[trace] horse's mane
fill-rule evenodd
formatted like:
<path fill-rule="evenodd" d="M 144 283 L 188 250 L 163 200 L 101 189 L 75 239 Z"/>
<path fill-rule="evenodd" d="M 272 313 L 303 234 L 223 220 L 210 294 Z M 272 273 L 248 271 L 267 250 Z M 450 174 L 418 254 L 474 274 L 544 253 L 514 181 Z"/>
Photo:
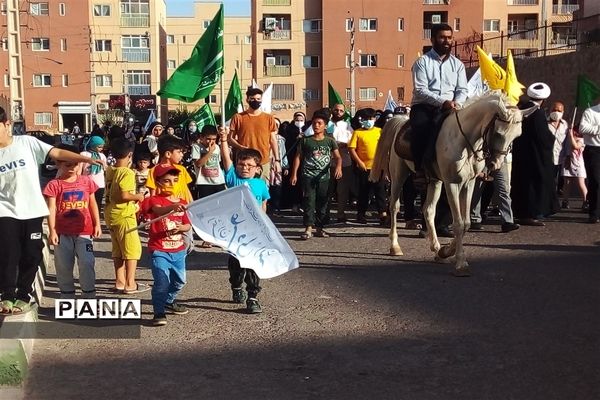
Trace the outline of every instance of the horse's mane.
<path fill-rule="evenodd" d="M 469 98 L 463 105 L 463 109 L 468 107 L 473 104 L 482 101 L 496 101 L 500 109 L 499 113 L 503 119 L 512 122 L 516 122 L 516 113 L 512 112 L 511 113 L 512 107 L 509 108 L 509 98 L 503 91 L 499 90 L 490 90 L 482 94 Z"/>

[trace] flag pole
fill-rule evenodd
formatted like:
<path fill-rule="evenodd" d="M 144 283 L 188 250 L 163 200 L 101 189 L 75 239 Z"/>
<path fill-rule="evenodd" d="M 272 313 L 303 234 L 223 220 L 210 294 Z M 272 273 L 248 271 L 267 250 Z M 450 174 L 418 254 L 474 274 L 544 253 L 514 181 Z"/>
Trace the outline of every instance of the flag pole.
<path fill-rule="evenodd" d="M 570 129 L 573 129 L 577 111 L 577 104 L 574 109 L 574 110 L 571 122 Z"/>
<path fill-rule="evenodd" d="M 224 74 L 221 74 L 220 84 L 220 88 L 221 108 L 221 126 L 224 127 L 225 125 L 225 99 L 224 86 L 224 82 L 223 80 Z"/>

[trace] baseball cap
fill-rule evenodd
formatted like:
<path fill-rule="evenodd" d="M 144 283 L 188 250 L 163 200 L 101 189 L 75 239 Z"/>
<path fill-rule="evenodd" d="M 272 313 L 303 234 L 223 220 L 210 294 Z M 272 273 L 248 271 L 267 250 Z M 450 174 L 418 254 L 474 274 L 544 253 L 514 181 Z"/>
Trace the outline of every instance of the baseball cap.
<path fill-rule="evenodd" d="M 168 173 L 174 175 L 179 175 L 180 171 L 172 165 L 164 164 L 158 164 L 154 169 L 153 174 L 155 179 L 159 179 L 160 178 Z"/>

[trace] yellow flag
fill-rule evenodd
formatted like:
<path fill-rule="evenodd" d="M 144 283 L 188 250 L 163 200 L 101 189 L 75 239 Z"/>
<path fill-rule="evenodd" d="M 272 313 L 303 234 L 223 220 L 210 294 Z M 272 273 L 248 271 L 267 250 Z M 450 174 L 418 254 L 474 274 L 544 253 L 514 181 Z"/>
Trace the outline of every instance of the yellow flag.
<path fill-rule="evenodd" d="M 487 84 L 490 89 L 505 89 L 506 81 L 506 71 L 501 67 L 487 54 L 477 45 L 477 51 L 479 60 L 479 64 L 481 71 L 482 78 Z"/>
<path fill-rule="evenodd" d="M 523 91 L 524 86 L 519 82 L 517 78 L 513 59 L 512 54 L 510 50 L 508 50 L 507 58 L 506 71 L 506 80 L 504 90 L 508 96 L 510 100 L 510 104 L 516 105 Z"/>

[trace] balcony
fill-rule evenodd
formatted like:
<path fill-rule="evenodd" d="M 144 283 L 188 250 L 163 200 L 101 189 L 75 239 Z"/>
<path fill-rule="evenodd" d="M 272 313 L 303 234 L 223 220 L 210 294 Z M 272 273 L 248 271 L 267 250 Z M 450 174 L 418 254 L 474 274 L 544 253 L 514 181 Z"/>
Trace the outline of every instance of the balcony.
<path fill-rule="evenodd" d="M 150 85 L 142 85 L 136 86 L 130 85 L 124 87 L 124 92 L 130 95 L 150 95 L 151 93 L 151 89 Z"/>
<path fill-rule="evenodd" d="M 517 31 L 515 32 L 509 32 L 508 35 L 508 40 L 537 40 L 538 36 L 536 31 L 523 31 L 519 32 Z"/>
<path fill-rule="evenodd" d="M 122 48 L 122 55 L 123 61 L 139 63 L 146 63 L 150 62 L 150 50 L 148 49 Z"/>
<path fill-rule="evenodd" d="M 265 66 L 265 76 L 274 77 L 282 77 L 291 76 L 291 66 L 289 65 L 267 65 L 269 66 Z"/>
<path fill-rule="evenodd" d="M 439 5 L 450 4 L 450 0 L 423 0 L 423 4 L 426 5 Z"/>
<path fill-rule="evenodd" d="M 507 0 L 507 4 L 509 5 L 524 6 L 528 6 L 537 5 L 539 4 L 539 0 Z"/>
<path fill-rule="evenodd" d="M 131 14 L 127 15 L 121 15 L 121 27 L 149 27 L 150 25 L 149 23 L 150 19 L 149 15 L 139 14 Z"/>
<path fill-rule="evenodd" d="M 580 6 L 577 4 L 563 4 L 561 5 L 553 5 L 553 9 L 552 14 L 555 15 L 567 15 L 579 10 Z"/>
<path fill-rule="evenodd" d="M 263 0 L 263 6 L 290 6 L 291 4 L 291 0 Z"/>
<path fill-rule="evenodd" d="M 264 37 L 263 35 L 264 40 L 291 40 L 291 30 L 273 30 L 275 31 L 264 32 Z"/>

